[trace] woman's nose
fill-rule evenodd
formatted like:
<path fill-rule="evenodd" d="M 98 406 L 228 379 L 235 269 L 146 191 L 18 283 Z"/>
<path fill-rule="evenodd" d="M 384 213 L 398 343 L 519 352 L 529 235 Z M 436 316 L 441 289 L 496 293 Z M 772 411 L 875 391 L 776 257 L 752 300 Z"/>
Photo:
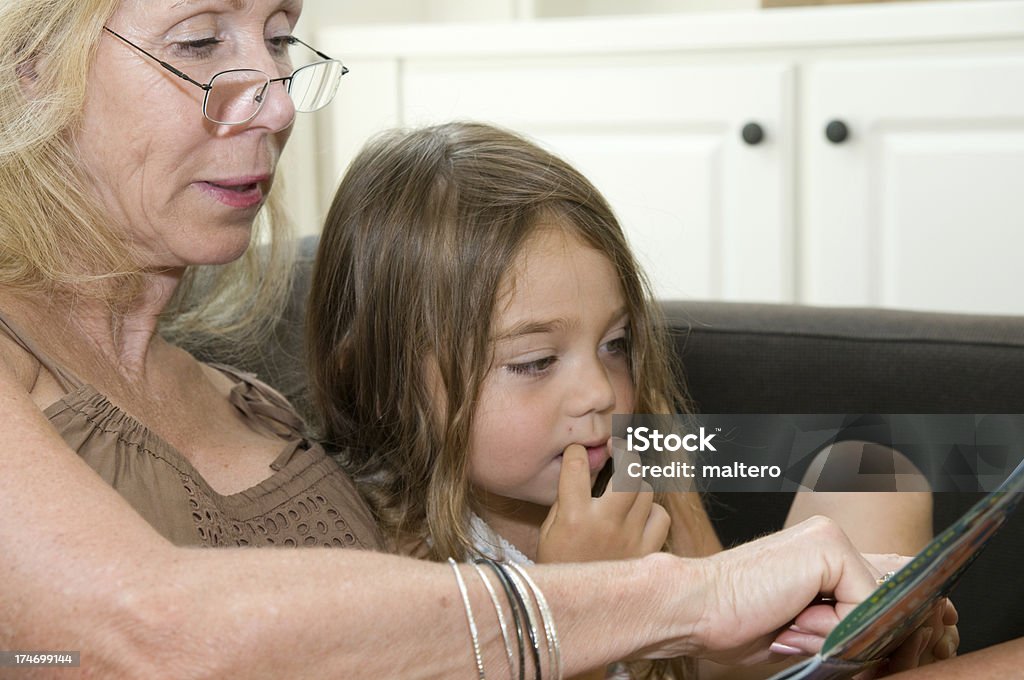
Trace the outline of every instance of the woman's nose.
<path fill-rule="evenodd" d="M 259 49 L 248 51 L 250 67 L 259 70 L 268 75 L 270 82 L 261 92 L 257 93 L 260 109 L 246 127 L 261 127 L 273 132 L 278 132 L 287 128 L 293 123 L 296 115 L 296 108 L 289 93 L 292 69 L 279 57 L 275 57 L 261 40 Z"/>
<path fill-rule="evenodd" d="M 293 101 L 289 93 L 290 80 L 278 79 L 271 81 L 260 95 L 260 108 L 256 116 L 249 122 L 248 127 L 263 127 L 272 132 L 279 132 L 289 127 L 294 121 L 296 114 L 296 109 Z"/>

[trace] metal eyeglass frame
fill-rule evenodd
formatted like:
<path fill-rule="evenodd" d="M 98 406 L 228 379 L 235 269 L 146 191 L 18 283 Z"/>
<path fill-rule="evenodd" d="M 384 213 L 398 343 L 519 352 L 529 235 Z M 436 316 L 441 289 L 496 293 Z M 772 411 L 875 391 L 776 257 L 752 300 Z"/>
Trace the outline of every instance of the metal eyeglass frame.
<path fill-rule="evenodd" d="M 259 69 L 227 69 L 214 74 L 206 84 L 200 82 L 165 61 L 160 59 L 154 55 L 108 27 L 104 25 L 103 29 L 156 62 L 162 67 L 178 77 L 204 90 L 204 98 L 202 107 L 204 118 L 218 125 L 239 125 L 247 123 L 257 116 L 261 110 L 264 102 L 263 92 L 274 82 L 282 82 L 290 94 L 292 81 L 295 74 L 303 69 L 313 67 L 326 62 L 333 62 L 339 64 L 342 70 L 339 78 L 350 71 L 340 60 L 332 58 L 301 40 L 293 36 L 288 36 L 287 40 L 290 45 L 300 44 L 308 48 L 324 60 L 305 65 L 293 70 L 289 76 L 273 78 Z M 215 120 L 207 114 L 207 104 L 214 80 L 223 74 L 242 71 L 251 71 L 262 73 L 267 79 L 267 83 L 260 95 L 256 96 L 257 106 L 254 112 L 244 120 L 230 123 Z M 328 100 L 323 106 L 332 101 Z"/>

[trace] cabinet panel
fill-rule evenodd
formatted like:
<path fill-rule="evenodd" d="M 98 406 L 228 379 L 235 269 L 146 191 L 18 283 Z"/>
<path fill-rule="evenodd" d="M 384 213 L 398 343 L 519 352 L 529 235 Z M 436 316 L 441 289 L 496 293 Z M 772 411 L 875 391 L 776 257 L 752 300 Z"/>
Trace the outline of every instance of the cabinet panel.
<path fill-rule="evenodd" d="M 880 303 L 885 306 L 943 310 L 948 309 L 986 313 L 1024 312 L 1024 275 L 1021 260 L 1024 244 L 1024 213 L 1019 204 L 1024 187 L 1024 129 L 1017 132 L 998 130 L 888 135 L 882 142 L 884 176 L 881 181 L 880 198 L 883 246 L 881 250 Z"/>
<path fill-rule="evenodd" d="M 1013 254 L 1024 251 L 1021 138 L 1024 133 L 1024 0 L 916 4 L 868 8 L 602 20 L 325 30 L 322 45 L 354 65 L 322 131 L 330 151 L 321 174 L 324 197 L 332 193 L 334 180 L 366 137 L 380 128 L 465 118 L 491 121 L 527 133 L 580 166 L 609 198 L 650 271 L 660 296 L 881 306 L 960 311 L 1024 312 Z M 843 120 L 850 133 L 841 144 L 826 140 L 823 129 L 831 120 Z M 744 144 L 739 131 L 753 121 L 766 133 L 758 145 Z"/>
<path fill-rule="evenodd" d="M 322 208 L 325 215 L 342 175 L 351 161 L 369 138 L 379 131 L 399 125 L 401 120 L 399 95 L 400 85 L 400 62 L 396 59 L 356 59 L 345 59 L 352 72 L 343 78 L 335 102 L 315 115 L 319 116 L 320 153 L 315 156 L 320 171 Z"/>
<path fill-rule="evenodd" d="M 659 297 L 703 297 L 773 301 L 789 300 L 793 293 L 792 258 L 791 68 L 784 64 L 697 68 L 666 63 L 596 59 L 548 60 L 409 61 L 403 71 L 402 110 L 405 124 L 421 124 L 456 119 L 488 120 L 524 132 L 577 165 L 610 200 L 651 277 Z M 757 122 L 766 133 L 758 145 L 744 144 L 739 132 L 747 122 Z"/>
<path fill-rule="evenodd" d="M 1017 57 L 990 57 L 967 59 L 898 60 L 819 64 L 809 69 L 805 86 L 804 174 L 803 301 L 822 304 L 849 304 L 972 312 L 1024 313 L 1024 281 L 1017 254 L 1024 250 L 1024 204 L 1019 200 L 1024 188 L 1024 89 L 1010 84 L 1024 82 L 1024 59 Z M 847 140 L 837 145 L 826 140 L 823 131 L 829 120 L 842 119 L 851 131 Z"/>
<path fill-rule="evenodd" d="M 537 129 L 530 131 L 579 168 L 597 187 L 613 206 L 638 258 L 651 280 L 659 298 L 715 297 L 721 293 L 721 269 L 714 266 L 722 258 L 718 230 L 698 228 L 702 225 L 716 225 L 720 222 L 722 145 L 720 135 L 680 129 L 645 133 L 638 130 L 614 131 L 593 127 L 572 133 L 566 131 Z"/>

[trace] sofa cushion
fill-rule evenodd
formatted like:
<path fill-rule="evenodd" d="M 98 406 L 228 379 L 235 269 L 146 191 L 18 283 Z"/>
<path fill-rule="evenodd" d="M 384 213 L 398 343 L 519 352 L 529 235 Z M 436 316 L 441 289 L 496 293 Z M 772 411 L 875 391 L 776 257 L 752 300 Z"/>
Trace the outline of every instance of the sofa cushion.
<path fill-rule="evenodd" d="M 973 316 L 870 309 L 844 309 L 786 305 L 670 301 L 663 304 L 697 409 L 709 413 L 806 413 L 829 412 L 872 413 L 1024 413 L 1024 317 Z"/>

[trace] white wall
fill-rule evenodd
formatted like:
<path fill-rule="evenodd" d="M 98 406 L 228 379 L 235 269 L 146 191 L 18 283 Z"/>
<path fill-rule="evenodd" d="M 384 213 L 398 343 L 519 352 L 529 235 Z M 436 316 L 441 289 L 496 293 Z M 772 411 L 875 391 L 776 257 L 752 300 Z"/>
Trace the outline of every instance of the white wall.
<path fill-rule="evenodd" d="M 298 30 L 335 24 L 339 25 L 460 21 L 493 21 L 557 17 L 640 14 L 656 14 L 701 11 L 724 11 L 758 9 L 761 5 L 760 0 L 485 0 L 377 0 L 370 2 L 327 0 L 305 0 L 302 21 Z"/>

